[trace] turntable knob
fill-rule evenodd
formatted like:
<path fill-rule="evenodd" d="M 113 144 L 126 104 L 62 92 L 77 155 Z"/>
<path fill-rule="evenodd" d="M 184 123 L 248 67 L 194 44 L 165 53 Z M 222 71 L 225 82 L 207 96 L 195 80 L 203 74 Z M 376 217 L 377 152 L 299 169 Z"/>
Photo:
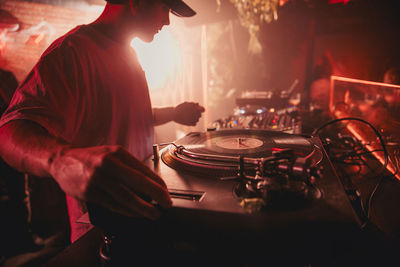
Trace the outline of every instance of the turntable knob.
<path fill-rule="evenodd" d="M 154 163 L 157 163 L 158 162 L 160 158 L 159 153 L 159 146 L 158 144 L 154 144 L 153 147 L 153 157 Z"/>

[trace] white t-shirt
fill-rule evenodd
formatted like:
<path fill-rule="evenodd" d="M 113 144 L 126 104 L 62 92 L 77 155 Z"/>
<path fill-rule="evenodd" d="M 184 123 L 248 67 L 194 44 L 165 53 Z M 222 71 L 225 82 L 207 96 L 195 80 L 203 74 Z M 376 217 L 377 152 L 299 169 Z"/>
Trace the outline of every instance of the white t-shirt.
<path fill-rule="evenodd" d="M 77 27 L 62 37 L 58 39 L 46 50 L 37 64 L 17 90 L 9 106 L 0 121 L 0 127 L 9 121 L 23 119 L 34 121 L 48 130 L 52 134 L 76 146 L 120 145 L 128 150 L 138 159 L 142 160 L 151 155 L 154 135 L 152 113 L 147 83 L 142 69 L 132 48 L 128 45 L 124 46 L 110 39 L 98 32 L 88 25 Z M 75 222 L 84 212 L 78 208 L 77 200 L 67 197 L 68 206 L 72 231 L 71 236 L 73 241 L 82 234 L 77 232 L 79 226 Z"/>

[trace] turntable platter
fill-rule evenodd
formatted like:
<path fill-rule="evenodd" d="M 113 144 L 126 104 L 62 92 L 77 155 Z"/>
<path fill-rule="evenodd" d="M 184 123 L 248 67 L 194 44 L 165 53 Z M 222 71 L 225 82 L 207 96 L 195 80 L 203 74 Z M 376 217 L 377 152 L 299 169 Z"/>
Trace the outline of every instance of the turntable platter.
<path fill-rule="evenodd" d="M 223 175 L 233 175 L 238 172 L 239 157 L 246 158 L 245 167 L 248 171 L 255 167 L 250 166 L 252 160 L 254 161 L 272 156 L 274 152 L 286 149 L 293 150 L 296 156 L 301 157 L 308 157 L 313 154 L 313 162 L 319 162 L 322 158 L 322 153 L 314 153 L 317 148 L 313 142 L 307 137 L 280 132 L 261 130 L 225 130 L 206 132 L 195 132 L 187 135 L 173 144 L 166 148 L 162 154 L 163 161 L 170 167 L 180 170 L 185 169 L 193 172 L 200 172 L 218 176 Z"/>
<path fill-rule="evenodd" d="M 314 150 L 314 145 L 308 138 L 298 135 L 289 134 L 281 132 L 260 130 L 220 130 L 222 131 L 217 131 L 197 133 L 192 133 L 175 142 L 176 145 L 181 145 L 191 152 L 209 154 L 214 154 L 230 156 L 242 156 L 255 158 L 272 156 L 273 151 L 278 151 L 281 149 L 294 149 L 298 154 L 307 155 Z"/>

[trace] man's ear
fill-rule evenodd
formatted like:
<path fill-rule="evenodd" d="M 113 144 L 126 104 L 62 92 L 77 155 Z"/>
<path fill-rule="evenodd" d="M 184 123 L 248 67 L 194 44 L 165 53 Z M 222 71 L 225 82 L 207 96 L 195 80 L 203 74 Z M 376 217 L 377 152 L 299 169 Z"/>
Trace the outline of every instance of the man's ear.
<path fill-rule="evenodd" d="M 130 4 L 130 6 L 132 14 L 136 14 L 138 12 L 146 11 L 151 7 L 154 2 L 154 0 L 129 0 Z"/>

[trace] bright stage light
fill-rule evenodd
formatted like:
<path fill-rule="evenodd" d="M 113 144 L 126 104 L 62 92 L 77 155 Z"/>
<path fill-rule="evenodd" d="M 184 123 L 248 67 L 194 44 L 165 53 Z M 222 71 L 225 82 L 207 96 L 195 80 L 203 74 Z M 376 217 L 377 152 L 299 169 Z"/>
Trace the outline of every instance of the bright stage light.
<path fill-rule="evenodd" d="M 176 74 L 180 72 L 182 68 L 180 47 L 178 41 L 174 39 L 168 29 L 164 29 L 159 32 L 151 43 L 146 43 L 137 38 L 132 40 L 131 45 L 136 51 L 139 61 L 143 68 L 146 74 L 146 77 L 150 90 L 162 88 L 169 82 L 172 82 Z"/>

